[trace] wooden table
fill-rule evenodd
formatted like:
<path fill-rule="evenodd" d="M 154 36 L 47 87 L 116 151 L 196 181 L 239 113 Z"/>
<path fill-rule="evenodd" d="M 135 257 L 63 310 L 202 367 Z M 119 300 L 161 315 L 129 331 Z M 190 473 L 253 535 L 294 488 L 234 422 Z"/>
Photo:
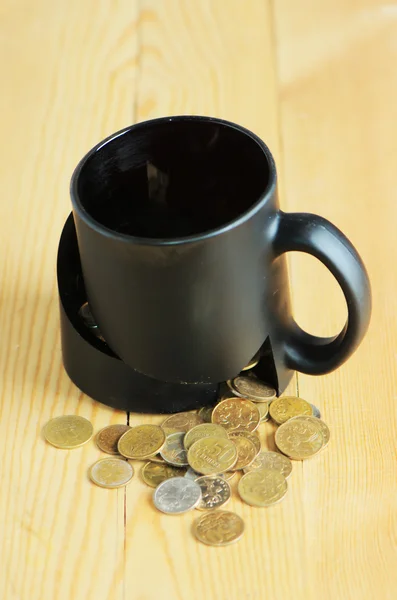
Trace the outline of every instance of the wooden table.
<path fill-rule="evenodd" d="M 372 0 L 245 0 L 3 0 L 0 9 L 1 76 L 0 113 L 1 383 L 0 426 L 1 476 L 0 499 L 0 596 L 2 600 L 170 600 L 201 599 L 234 600 L 395 599 L 397 592 L 397 483 L 396 451 L 397 279 L 396 193 L 397 133 L 397 6 Z M 269 145 L 277 159 L 283 208 L 320 213 L 344 230 L 362 254 L 372 280 L 374 308 L 369 334 L 353 358 L 336 372 L 321 378 L 298 375 L 290 389 L 319 406 L 333 434 L 328 451 L 313 460 L 295 464 L 286 500 L 272 509 L 251 509 L 235 497 L 229 506 L 246 520 L 246 535 L 237 545 L 219 549 L 200 545 L 189 532 L 195 514 L 172 518 L 153 510 L 150 491 L 136 478 L 125 491 L 102 490 L 88 483 L 87 467 L 102 455 L 93 443 L 75 451 L 61 451 L 44 444 L 40 429 L 51 416 L 76 413 L 90 418 L 96 430 L 107 424 L 126 422 L 126 414 L 106 408 L 80 393 L 66 376 L 61 361 L 55 266 L 58 237 L 70 207 L 68 185 L 72 169 L 84 152 L 103 137 L 137 120 L 177 113 L 208 114 L 231 119 L 257 132 Z M 325 268 L 308 256 L 291 256 L 294 312 L 300 324 L 315 334 L 330 335 L 342 327 L 346 312 L 341 292 Z M 131 414 L 131 423 L 157 420 Z"/>

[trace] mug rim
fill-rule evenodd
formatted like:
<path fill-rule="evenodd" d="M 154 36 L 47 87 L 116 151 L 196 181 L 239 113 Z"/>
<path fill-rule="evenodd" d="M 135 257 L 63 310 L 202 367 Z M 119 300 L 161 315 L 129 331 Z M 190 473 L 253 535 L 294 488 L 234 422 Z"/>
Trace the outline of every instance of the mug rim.
<path fill-rule="evenodd" d="M 176 115 L 142 121 L 124 128 L 103 139 L 89 150 L 78 163 L 72 175 L 70 185 L 70 194 L 74 210 L 87 225 L 98 233 L 114 240 L 153 246 L 164 246 L 198 242 L 203 241 L 224 233 L 228 232 L 249 220 L 264 206 L 275 190 L 277 178 L 275 161 L 267 145 L 253 132 L 233 122 L 214 117 L 190 115 Z M 260 148 L 268 164 L 269 176 L 267 184 L 262 194 L 249 208 L 230 221 L 218 227 L 191 235 L 166 238 L 156 238 L 136 236 L 117 232 L 102 224 L 92 217 L 83 205 L 79 197 L 78 188 L 79 179 L 82 171 L 91 157 L 104 146 L 132 130 L 137 130 L 156 123 L 177 122 L 182 121 L 210 122 L 224 126 L 249 136 Z"/>

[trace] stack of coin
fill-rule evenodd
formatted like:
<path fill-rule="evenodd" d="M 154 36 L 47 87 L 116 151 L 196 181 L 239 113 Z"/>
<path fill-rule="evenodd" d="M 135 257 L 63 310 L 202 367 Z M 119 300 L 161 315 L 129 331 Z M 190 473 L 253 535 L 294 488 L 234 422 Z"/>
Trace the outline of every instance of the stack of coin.
<path fill-rule="evenodd" d="M 145 461 L 140 471 L 142 481 L 153 489 L 153 504 L 160 512 L 176 515 L 195 509 L 204 512 L 193 524 L 193 533 L 199 541 L 211 545 L 222 546 L 239 540 L 244 531 L 244 522 L 237 514 L 222 509 L 232 496 L 230 480 L 240 472 L 237 488 L 240 500 L 254 507 L 268 507 L 279 502 L 285 497 L 288 487 L 287 481 L 292 471 L 292 460 L 302 460 L 312 457 L 328 445 L 330 434 L 328 427 L 321 419 L 319 409 L 301 398 L 289 396 L 277 398 L 275 389 L 247 371 L 257 364 L 255 356 L 243 373 L 225 383 L 215 406 L 202 408 L 196 412 L 186 412 L 169 415 L 160 425 L 144 424 L 133 427 L 121 424 L 104 427 L 96 436 L 97 448 L 111 456 L 98 460 L 89 470 L 89 476 L 96 485 L 110 489 L 127 485 L 133 479 L 134 471 L 132 461 Z M 62 416 L 51 420 L 44 426 L 44 436 L 49 443 L 59 448 L 70 449 L 79 447 L 92 439 L 93 427 L 88 420 L 79 416 Z M 262 449 L 258 429 L 270 417 L 278 427 L 275 433 L 275 443 L 279 452 Z"/>

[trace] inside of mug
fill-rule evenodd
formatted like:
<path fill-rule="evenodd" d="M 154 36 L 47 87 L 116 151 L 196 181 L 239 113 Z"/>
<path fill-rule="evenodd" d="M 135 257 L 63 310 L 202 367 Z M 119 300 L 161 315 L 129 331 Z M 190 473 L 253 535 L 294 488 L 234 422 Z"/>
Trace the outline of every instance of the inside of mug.
<path fill-rule="evenodd" d="M 81 168 L 77 184 L 77 202 L 100 224 L 116 232 L 134 236 L 153 238 L 168 238 L 183 237 L 203 233 L 220 227 L 236 219 L 258 201 L 266 189 L 270 176 L 270 168 L 263 150 L 254 138 L 234 127 L 209 120 L 181 118 L 150 122 L 114 137 L 91 154 Z"/>

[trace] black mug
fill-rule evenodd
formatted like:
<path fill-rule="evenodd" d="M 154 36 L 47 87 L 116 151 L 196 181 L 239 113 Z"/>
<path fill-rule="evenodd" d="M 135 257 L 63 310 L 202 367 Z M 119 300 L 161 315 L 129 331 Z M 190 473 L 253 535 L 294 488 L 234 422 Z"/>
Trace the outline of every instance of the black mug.
<path fill-rule="evenodd" d="M 341 365 L 358 346 L 369 324 L 371 303 L 370 287 L 365 267 L 353 246 L 337 228 L 322 217 L 304 213 L 284 213 L 279 209 L 274 160 L 267 146 L 253 133 L 235 124 L 210 117 L 178 116 L 139 123 L 114 134 L 94 147 L 77 166 L 71 182 L 72 203 L 83 276 L 89 304 L 105 340 L 115 354 L 136 371 L 157 380 L 187 384 L 220 382 L 235 376 L 266 343 L 270 349 L 277 373 L 277 389 L 284 389 L 293 370 L 316 375 L 327 373 Z M 299 328 L 292 317 L 285 254 L 289 251 L 301 251 L 315 256 L 333 273 L 346 298 L 348 317 L 344 329 L 333 338 L 322 338 L 310 335 Z"/>

